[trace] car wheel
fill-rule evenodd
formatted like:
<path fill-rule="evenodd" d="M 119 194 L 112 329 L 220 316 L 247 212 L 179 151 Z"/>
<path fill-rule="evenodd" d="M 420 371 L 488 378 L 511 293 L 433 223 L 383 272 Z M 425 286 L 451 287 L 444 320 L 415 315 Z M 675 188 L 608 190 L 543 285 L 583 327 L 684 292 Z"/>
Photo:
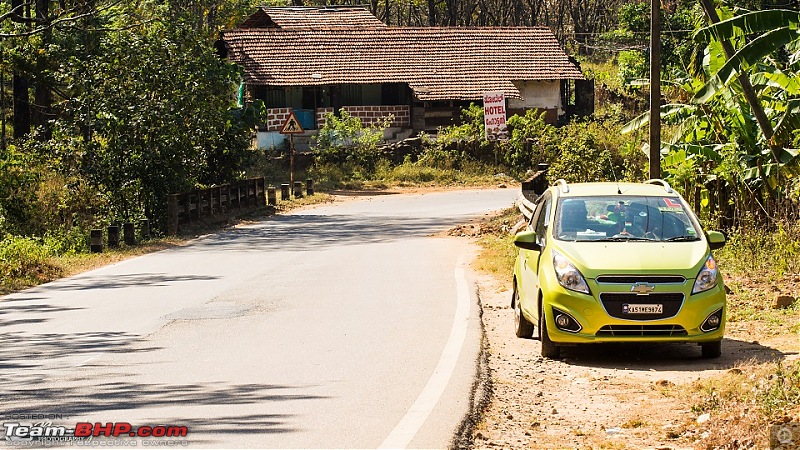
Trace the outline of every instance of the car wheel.
<path fill-rule="evenodd" d="M 704 343 L 700 344 L 703 358 L 716 358 L 721 356 L 721 341 L 716 341 L 714 342 Z"/>
<path fill-rule="evenodd" d="M 541 308 L 539 320 L 539 330 L 541 345 L 541 356 L 553 359 L 559 358 L 560 354 L 560 349 L 554 342 L 550 340 L 547 329 L 546 320 L 543 307 Z"/>
<path fill-rule="evenodd" d="M 524 316 L 521 309 L 519 294 L 515 284 L 513 295 L 515 327 L 515 333 L 517 337 L 528 339 L 532 337 L 534 327 Z"/>

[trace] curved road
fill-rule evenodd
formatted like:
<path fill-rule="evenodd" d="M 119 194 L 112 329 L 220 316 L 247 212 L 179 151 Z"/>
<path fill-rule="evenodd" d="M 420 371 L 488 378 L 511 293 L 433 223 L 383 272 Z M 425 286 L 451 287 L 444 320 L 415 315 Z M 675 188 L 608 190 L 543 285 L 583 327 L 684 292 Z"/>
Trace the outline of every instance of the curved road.
<path fill-rule="evenodd" d="M 178 425 L 187 427 L 190 447 L 287 448 L 446 448 L 467 409 L 480 338 L 478 307 L 465 269 L 471 255 L 463 240 L 430 236 L 451 226 L 513 204 L 516 190 L 500 189 L 378 196 L 294 212 L 198 239 L 189 245 L 144 256 L 0 298 L 0 425 L 22 414 L 56 414 L 55 424 L 127 422 L 135 426 Z"/>

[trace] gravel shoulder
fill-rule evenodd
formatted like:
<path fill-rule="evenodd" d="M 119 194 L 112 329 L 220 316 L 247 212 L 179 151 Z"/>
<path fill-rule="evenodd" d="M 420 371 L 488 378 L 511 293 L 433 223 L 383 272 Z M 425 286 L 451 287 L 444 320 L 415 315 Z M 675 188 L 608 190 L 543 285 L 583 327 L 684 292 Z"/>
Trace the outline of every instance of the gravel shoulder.
<path fill-rule="evenodd" d="M 707 378 L 731 373 L 741 373 L 739 368 L 761 363 L 797 360 L 800 343 L 795 335 L 788 334 L 770 336 L 756 342 L 758 323 L 729 323 L 722 356 L 711 360 L 701 358 L 699 346 L 691 344 L 609 345 L 592 345 L 566 348 L 562 360 L 541 359 L 539 340 L 519 339 L 513 334 L 510 281 L 479 273 L 477 280 L 485 328 L 492 385 L 492 397 L 473 435 L 475 448 L 603 448 L 617 449 L 644 448 L 664 449 L 707 448 L 709 436 L 715 433 L 714 427 L 723 427 L 712 418 L 695 411 L 682 393 L 688 384 Z M 730 448 L 752 448 L 734 443 Z"/>

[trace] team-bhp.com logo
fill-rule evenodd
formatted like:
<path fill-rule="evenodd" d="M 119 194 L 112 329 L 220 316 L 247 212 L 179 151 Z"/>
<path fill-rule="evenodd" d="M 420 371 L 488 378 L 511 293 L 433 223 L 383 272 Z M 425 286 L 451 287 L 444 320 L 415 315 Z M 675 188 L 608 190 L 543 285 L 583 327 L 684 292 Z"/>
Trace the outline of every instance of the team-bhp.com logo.
<path fill-rule="evenodd" d="M 134 426 L 126 422 L 94 423 L 80 422 L 73 427 L 54 425 L 50 423 L 28 424 L 13 422 L 7 422 L 3 424 L 5 431 L 5 440 L 10 441 L 75 441 L 103 437 L 123 438 L 127 437 L 140 438 L 182 438 L 187 436 L 189 429 L 185 426 Z"/>

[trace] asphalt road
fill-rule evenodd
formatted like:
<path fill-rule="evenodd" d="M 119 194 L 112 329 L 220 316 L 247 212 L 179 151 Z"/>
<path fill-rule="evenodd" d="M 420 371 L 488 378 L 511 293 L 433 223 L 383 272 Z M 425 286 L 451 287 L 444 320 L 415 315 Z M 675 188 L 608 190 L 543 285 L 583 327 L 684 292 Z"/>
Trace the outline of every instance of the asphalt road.
<path fill-rule="evenodd" d="M 500 189 L 370 197 L 281 215 L 196 240 L 189 245 L 144 256 L 0 298 L 0 418 L 3 423 L 36 422 L 25 417 L 50 416 L 54 424 L 127 422 L 135 426 L 187 426 L 189 447 L 264 448 L 446 448 L 467 409 L 479 346 L 478 308 L 466 265 L 473 252 L 463 240 L 430 235 L 490 211 L 511 206 L 516 190 Z"/>

